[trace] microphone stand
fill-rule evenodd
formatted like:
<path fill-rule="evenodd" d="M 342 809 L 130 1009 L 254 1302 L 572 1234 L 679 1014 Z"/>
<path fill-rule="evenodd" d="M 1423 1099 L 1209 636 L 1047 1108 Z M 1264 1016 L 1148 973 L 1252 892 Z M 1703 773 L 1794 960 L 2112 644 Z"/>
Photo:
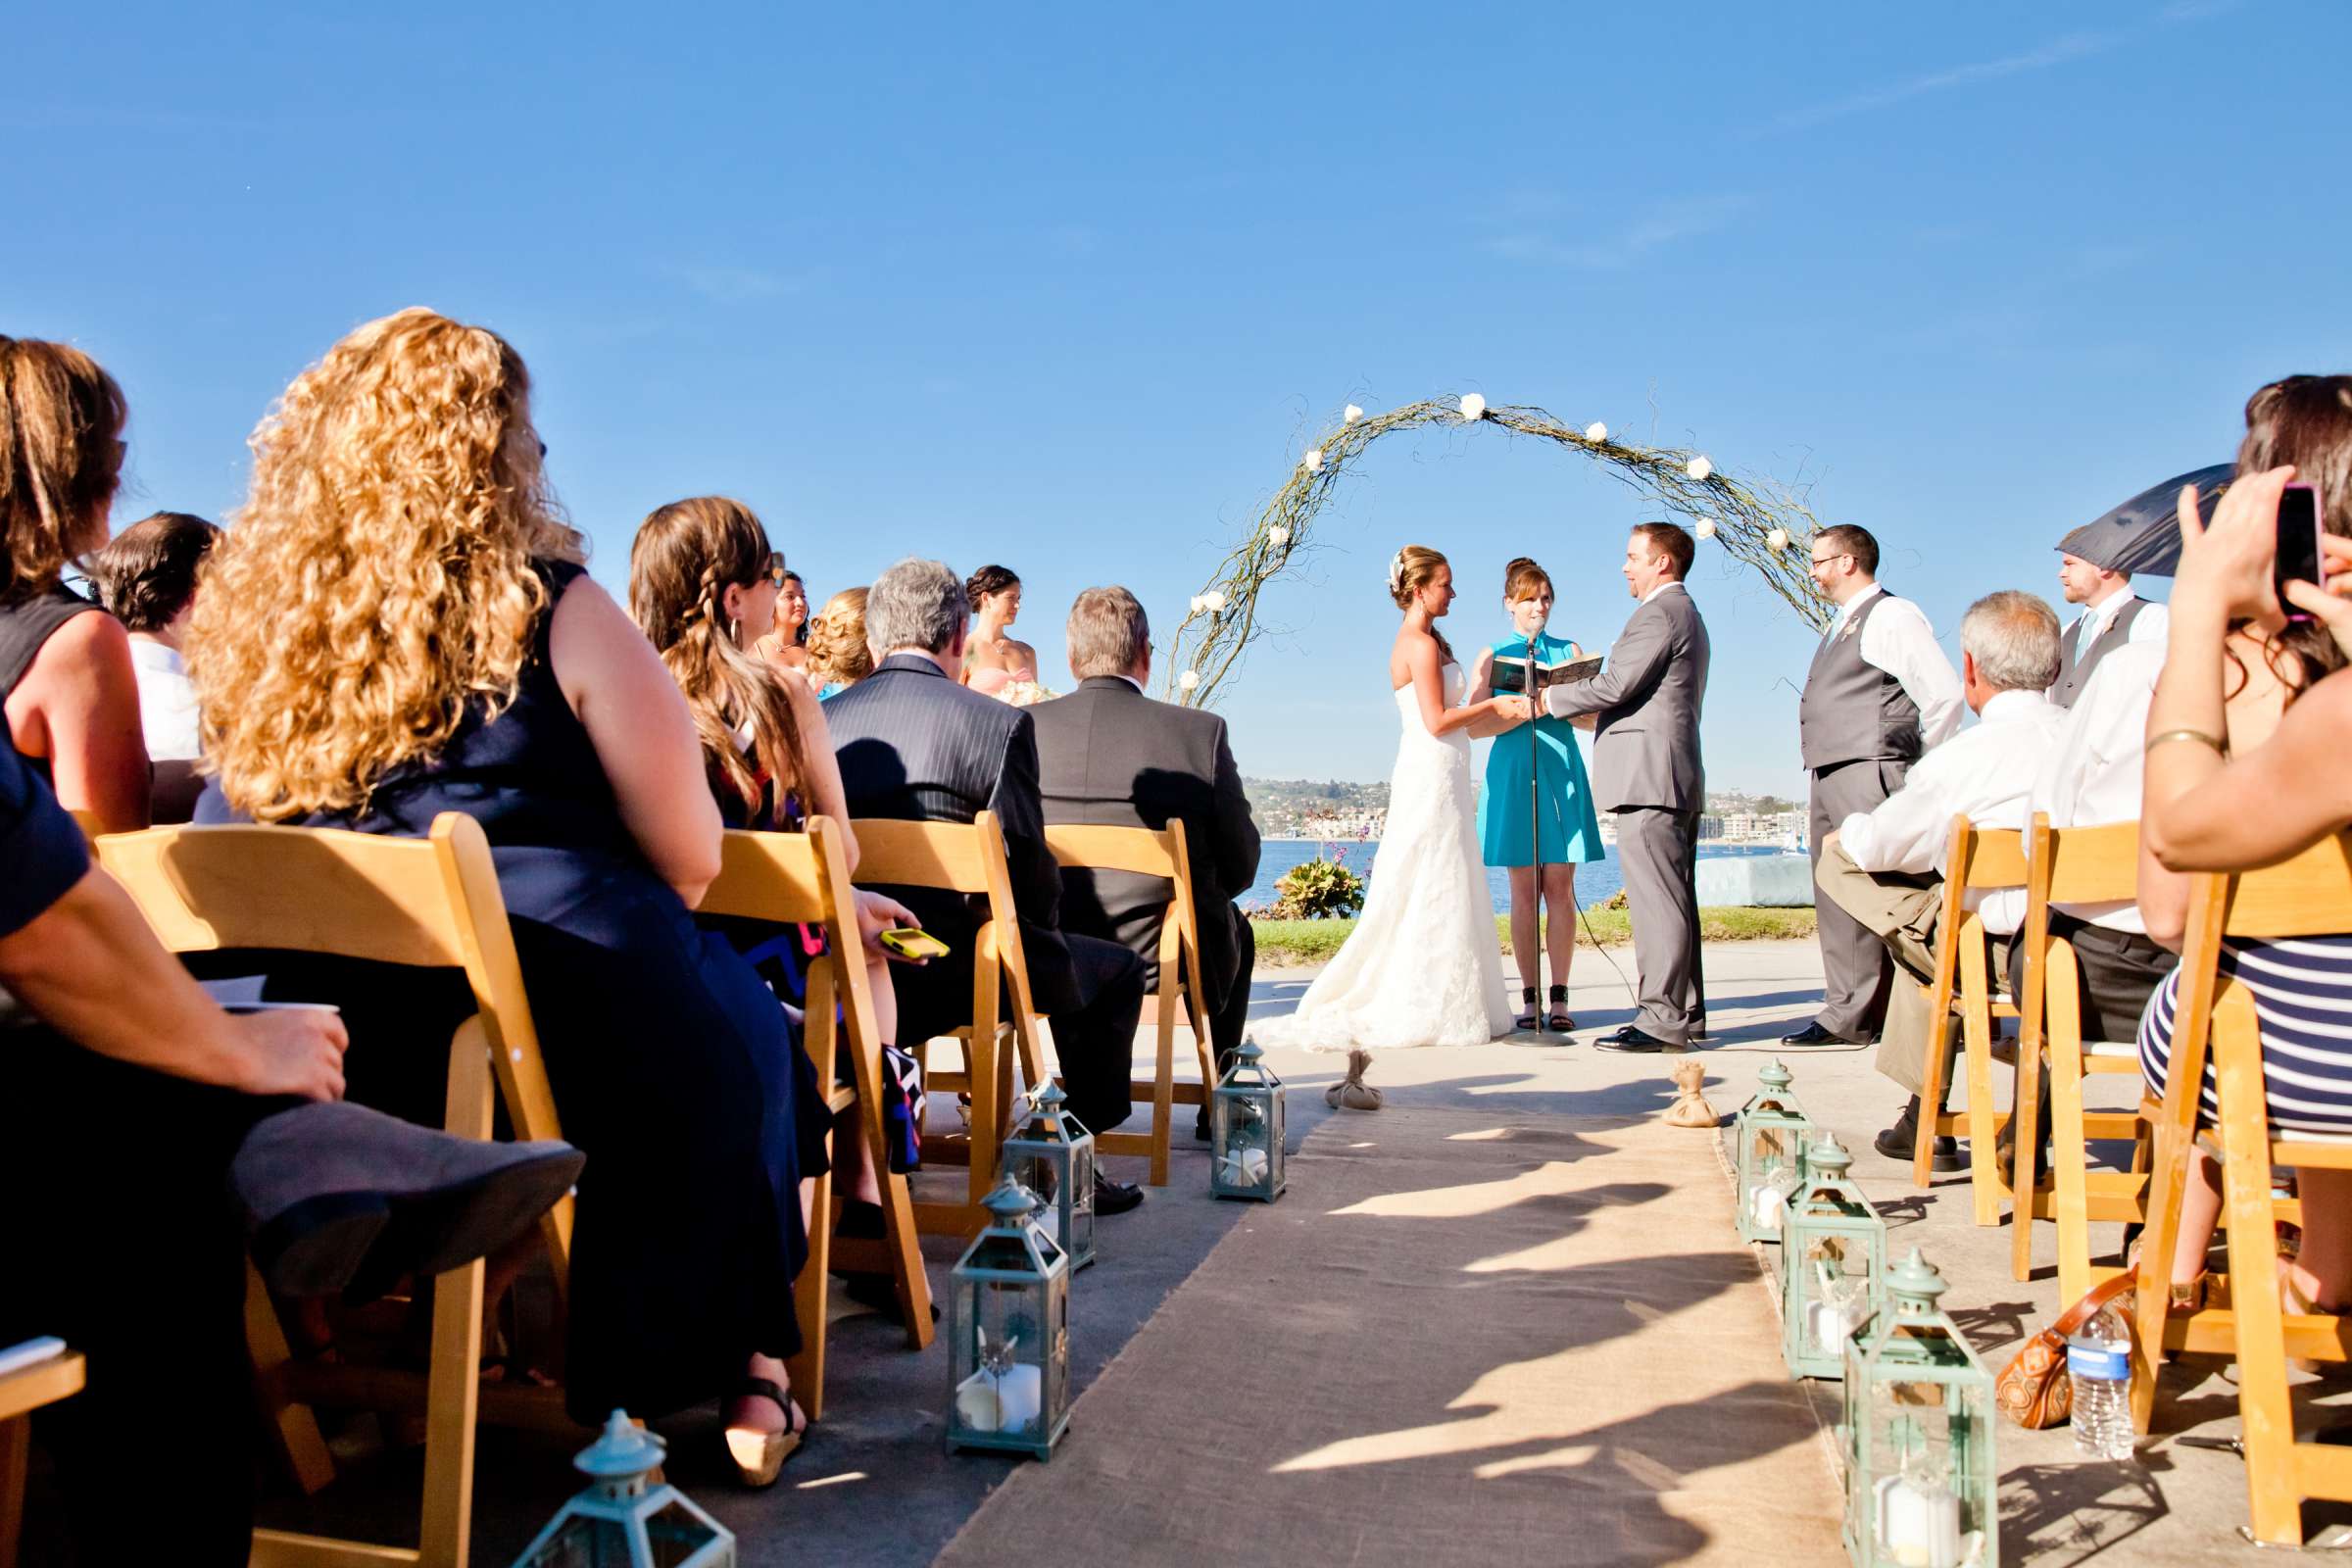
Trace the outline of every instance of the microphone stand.
<path fill-rule="evenodd" d="M 1530 633 L 1526 642 L 1526 694 L 1530 705 L 1531 767 L 1531 854 L 1535 883 L 1533 891 L 1535 941 L 1534 966 L 1540 1002 L 1536 1024 L 1538 1034 L 1547 1034 L 1549 1010 L 1544 986 L 1544 925 L 1545 910 L 1541 851 L 1540 780 L 1541 762 L 1539 689 L 1537 685 L 1537 634 Z"/>

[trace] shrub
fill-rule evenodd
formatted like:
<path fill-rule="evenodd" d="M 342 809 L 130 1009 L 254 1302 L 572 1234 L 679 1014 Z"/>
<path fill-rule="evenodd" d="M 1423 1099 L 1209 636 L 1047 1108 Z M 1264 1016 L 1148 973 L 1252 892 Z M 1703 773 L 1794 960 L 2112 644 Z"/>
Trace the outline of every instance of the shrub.
<path fill-rule="evenodd" d="M 1338 859 L 1317 858 L 1302 861 L 1288 871 L 1276 883 L 1278 898 L 1270 913 L 1276 919 L 1316 919 L 1352 917 L 1362 908 L 1365 893 L 1364 880 Z"/>

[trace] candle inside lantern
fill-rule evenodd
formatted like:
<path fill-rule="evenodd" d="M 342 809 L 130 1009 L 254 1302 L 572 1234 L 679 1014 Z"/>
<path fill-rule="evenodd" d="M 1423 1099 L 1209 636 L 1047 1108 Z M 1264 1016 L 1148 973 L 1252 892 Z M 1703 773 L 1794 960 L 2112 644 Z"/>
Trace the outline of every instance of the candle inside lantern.
<path fill-rule="evenodd" d="M 1838 1351 L 1857 1325 L 1853 1308 L 1842 1302 L 1815 1301 L 1807 1304 L 1808 1333 L 1813 1344 L 1825 1351 Z"/>
<path fill-rule="evenodd" d="M 1782 1229 L 1782 1222 L 1787 1206 L 1787 1195 L 1775 1185 L 1765 1184 L 1755 1190 L 1752 1202 L 1754 1223 L 1759 1230 L 1776 1234 Z"/>
<path fill-rule="evenodd" d="M 1015 1364 L 999 1373 L 982 1368 L 958 1385 L 956 1399 L 957 1418 L 966 1429 L 979 1433 L 1023 1428 L 1035 1422 L 1042 1408 L 1042 1372 L 1036 1365 Z"/>
<path fill-rule="evenodd" d="M 1903 1475 L 1886 1477 L 1877 1484 L 1877 1530 L 1884 1552 L 1904 1568 L 1962 1568 L 1963 1559 L 1958 1498 L 1946 1488 L 1907 1471 Z"/>

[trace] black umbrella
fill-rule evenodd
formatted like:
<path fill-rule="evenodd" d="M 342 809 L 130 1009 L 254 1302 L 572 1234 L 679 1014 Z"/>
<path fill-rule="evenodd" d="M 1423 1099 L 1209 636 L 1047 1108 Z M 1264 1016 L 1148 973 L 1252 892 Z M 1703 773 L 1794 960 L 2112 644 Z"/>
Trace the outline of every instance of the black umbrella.
<path fill-rule="evenodd" d="M 2201 520 L 2210 525 L 2218 500 L 2234 474 L 2234 465 L 2218 465 L 2180 475 L 2151 488 L 2067 535 L 2056 548 L 2117 572 L 2171 576 L 2177 567 L 2181 546 L 2177 517 L 2179 493 L 2183 485 L 2194 484 L 2198 489 Z"/>

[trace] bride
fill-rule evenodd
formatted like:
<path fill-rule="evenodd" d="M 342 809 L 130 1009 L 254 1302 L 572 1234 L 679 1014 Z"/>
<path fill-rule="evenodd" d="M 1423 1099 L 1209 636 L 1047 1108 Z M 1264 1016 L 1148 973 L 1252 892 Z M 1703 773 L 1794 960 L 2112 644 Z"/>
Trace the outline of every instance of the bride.
<path fill-rule="evenodd" d="M 1402 727 L 1385 831 L 1372 862 L 1369 895 L 1356 928 L 1302 998 L 1296 1012 L 1251 1026 L 1259 1045 L 1324 1051 L 1482 1044 L 1510 1032 L 1494 913 L 1477 836 L 1470 767 L 1470 738 L 1501 732 L 1529 719 L 1526 699 L 1507 695 L 1460 707 L 1465 675 L 1433 621 L 1446 613 L 1455 596 L 1447 560 L 1435 550 L 1407 545 L 1389 564 L 1389 590 L 1404 614 L 1388 666 Z"/>

